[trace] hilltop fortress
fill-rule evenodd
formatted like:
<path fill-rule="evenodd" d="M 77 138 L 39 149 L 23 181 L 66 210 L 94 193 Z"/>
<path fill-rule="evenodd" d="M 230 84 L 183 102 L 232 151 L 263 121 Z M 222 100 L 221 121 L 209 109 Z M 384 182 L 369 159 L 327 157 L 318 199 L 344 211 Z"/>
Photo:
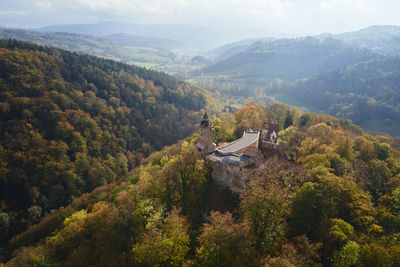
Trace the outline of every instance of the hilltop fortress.
<path fill-rule="evenodd" d="M 272 156 L 276 156 L 280 158 L 284 158 L 283 145 L 278 143 L 278 134 L 279 128 L 274 123 L 270 125 L 269 130 L 260 132 L 249 130 L 244 132 L 242 137 L 230 143 L 218 148 L 212 140 L 212 130 L 213 126 L 206 112 L 200 123 L 200 142 L 196 144 L 196 151 L 199 157 L 203 157 L 207 160 L 213 162 L 213 171 L 212 175 L 214 180 L 219 187 L 228 188 L 234 192 L 238 193 L 242 191 L 246 183 L 254 177 L 258 168 L 262 168 L 262 165 L 266 158 Z"/>

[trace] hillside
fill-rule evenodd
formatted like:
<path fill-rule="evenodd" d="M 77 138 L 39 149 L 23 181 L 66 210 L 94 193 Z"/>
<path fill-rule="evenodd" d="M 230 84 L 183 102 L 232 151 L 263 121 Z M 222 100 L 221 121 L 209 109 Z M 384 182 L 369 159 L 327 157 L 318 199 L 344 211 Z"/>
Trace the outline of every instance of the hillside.
<path fill-rule="evenodd" d="M 329 35 L 328 34 L 329 38 L 334 38 L 343 41 L 347 43 L 370 49 L 375 52 L 380 53 L 384 55 L 391 56 L 400 56 L 400 27 L 396 26 L 392 26 L 376 25 L 356 31 L 335 35 Z"/>
<path fill-rule="evenodd" d="M 387 26 L 376 26 L 355 32 L 347 33 L 340 35 L 330 35 L 293 39 L 284 39 L 266 42 L 257 42 L 250 45 L 244 50 L 226 59 L 194 72 L 193 80 L 197 85 L 243 104 L 252 99 L 258 103 L 269 104 L 279 102 L 307 109 L 314 112 L 321 112 L 350 120 L 367 130 L 375 132 L 384 132 L 396 136 L 400 135 L 398 104 L 398 81 L 398 58 L 385 57 L 383 50 L 388 49 L 387 45 L 391 44 L 396 47 L 391 41 L 374 42 L 378 40 L 387 40 L 381 36 L 396 39 L 398 28 Z M 243 49 L 239 42 L 232 49 Z M 375 45 L 366 45 L 369 41 Z M 361 49 L 358 45 L 366 47 Z"/>
<path fill-rule="evenodd" d="M 275 40 L 272 38 L 255 38 L 251 39 L 247 39 L 236 42 L 223 45 L 213 49 L 205 53 L 206 56 L 211 58 L 215 60 L 216 61 L 221 61 L 226 59 L 236 54 L 245 50 L 250 47 L 253 43 L 260 41 L 270 41 Z"/>
<path fill-rule="evenodd" d="M 394 136 L 400 136 L 399 118 L 400 118 L 399 104 L 400 100 L 400 58 L 395 57 L 386 59 L 362 63 L 319 75 L 303 81 L 299 81 L 285 89 L 281 89 L 277 97 L 278 101 L 282 97 L 286 102 L 305 107 L 315 111 L 331 114 L 340 117 L 348 119 L 368 130 L 379 132 L 387 132 Z"/>
<path fill-rule="evenodd" d="M 1 233 L 1 247 L 11 237 L 37 222 L 51 210 L 68 204 L 76 197 L 99 186 L 115 182 L 117 178 L 123 176 L 151 152 L 174 143 L 191 134 L 203 108 L 207 107 L 209 101 L 205 91 L 178 80 L 166 74 L 95 57 L 77 54 L 57 49 L 43 47 L 21 42 L 0 40 L 0 154 L 0 186 L 1 220 L 7 220 L 7 231 Z"/>
<path fill-rule="evenodd" d="M 129 34 L 119 33 L 108 35 L 103 38 L 122 44 L 126 46 L 137 47 L 150 47 L 162 49 L 167 50 L 182 48 L 183 44 L 177 41 L 169 39 L 163 38 L 137 36 Z"/>
<path fill-rule="evenodd" d="M 296 154 L 296 162 L 281 161 L 273 157 L 267 159 L 268 168 L 262 169 L 260 177 L 250 181 L 245 191 L 238 197 L 214 190 L 210 176 L 213 166 L 194 155 L 194 145 L 200 139 L 198 134 L 152 155 L 139 167 L 130 172 L 126 179 L 115 184 L 100 187 L 91 193 L 75 199 L 71 205 L 53 212 L 39 223 L 11 241 L 7 252 L 13 256 L 6 266 L 25 266 L 29 265 L 46 266 L 86 266 L 90 265 L 107 266 L 261 266 L 395 266 L 399 262 L 400 248 L 397 238 L 400 232 L 400 176 L 399 141 L 383 136 L 372 136 L 346 121 L 327 116 L 301 112 L 283 105 L 264 106 L 248 104 L 233 115 L 228 114 L 214 120 L 215 140 L 226 141 L 244 127 L 260 130 L 273 121 L 283 129 L 279 134 L 281 142 L 285 143 L 285 152 Z"/>
<path fill-rule="evenodd" d="M 201 74 L 214 76 L 223 75 L 233 76 L 236 78 L 267 78 L 272 79 L 276 78 L 289 80 L 307 77 L 315 74 L 332 70 L 348 65 L 370 60 L 381 58 L 381 56 L 368 50 L 347 45 L 340 41 L 331 39 L 321 40 L 310 37 L 305 38 L 293 39 L 281 39 L 271 42 L 257 42 L 251 45 L 249 48 L 211 66 L 201 69 L 195 73 L 199 75 Z"/>
<path fill-rule="evenodd" d="M 0 39 L 13 39 L 32 42 L 40 45 L 65 49 L 85 54 L 93 55 L 125 62 L 148 66 L 170 63 L 174 61 L 176 55 L 164 48 L 161 49 L 156 47 L 148 46 L 138 47 L 126 45 L 103 38 L 90 35 L 55 32 L 40 32 L 17 29 L 0 29 Z"/>

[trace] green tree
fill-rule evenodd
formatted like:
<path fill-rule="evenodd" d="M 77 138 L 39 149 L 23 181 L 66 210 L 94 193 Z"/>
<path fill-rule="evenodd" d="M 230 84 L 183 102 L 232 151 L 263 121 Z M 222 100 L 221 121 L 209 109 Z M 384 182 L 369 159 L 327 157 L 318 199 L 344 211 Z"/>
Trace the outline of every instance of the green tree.
<path fill-rule="evenodd" d="M 392 194 L 394 202 L 394 208 L 398 210 L 399 212 L 400 210 L 400 187 L 399 187 L 394 190 L 393 190 Z"/>
<path fill-rule="evenodd" d="M 383 161 L 387 159 L 390 155 L 391 148 L 389 144 L 384 143 L 380 143 L 376 142 L 377 143 L 374 143 L 376 158 Z"/>
<path fill-rule="evenodd" d="M 361 266 L 370 267 L 386 266 L 390 266 L 391 262 L 390 261 L 389 251 L 384 247 L 378 244 L 373 242 L 374 243 L 366 244 L 361 246 L 360 256 L 360 260 Z"/>
<path fill-rule="evenodd" d="M 284 125 L 284 129 L 287 129 L 288 127 L 293 125 L 293 120 L 292 116 L 288 111 L 288 114 L 286 118 L 285 117 Z"/>
<path fill-rule="evenodd" d="M 256 184 L 250 187 L 242 196 L 241 207 L 244 213 L 245 218 L 250 224 L 257 246 L 263 250 L 267 254 L 271 254 L 274 241 L 278 238 L 284 235 L 285 223 L 288 213 L 288 207 L 286 199 L 280 188 L 272 184 L 265 189 Z"/>
<path fill-rule="evenodd" d="M 358 263 L 360 255 L 360 246 L 354 241 L 349 241 L 344 247 L 340 249 L 340 251 L 335 252 L 333 259 L 333 266 L 336 267 L 349 267 L 354 266 Z"/>
<path fill-rule="evenodd" d="M 292 203 L 292 212 L 289 218 L 289 227 L 291 235 L 294 236 L 305 234 L 312 240 L 318 240 L 320 236 L 320 229 L 322 222 L 326 215 L 328 208 L 328 204 L 324 198 L 323 193 L 317 183 L 310 182 L 306 182 L 297 192 L 295 197 Z"/>
<path fill-rule="evenodd" d="M 302 127 L 306 126 L 310 123 L 312 122 L 312 115 L 310 113 L 306 113 L 300 116 L 299 126 Z"/>
<path fill-rule="evenodd" d="M 233 221 L 232 215 L 228 212 L 224 214 L 217 212 L 212 212 L 208 218 L 209 223 L 204 224 L 202 231 L 198 239 L 199 245 L 196 249 L 196 263 L 200 266 L 257 266 L 257 260 L 254 256 L 254 251 L 251 244 L 250 227 L 245 223 L 235 224 Z"/>
<path fill-rule="evenodd" d="M 386 163 L 384 161 L 378 160 L 372 160 L 368 166 L 368 171 L 367 180 L 365 181 L 365 185 L 368 190 L 371 194 L 374 200 L 376 200 L 382 195 L 385 193 L 385 188 L 386 184 L 389 180 L 391 177 L 391 172 L 388 168 Z"/>
<path fill-rule="evenodd" d="M 335 152 L 341 156 L 342 157 L 348 160 L 351 160 L 353 156 L 353 151 L 352 146 L 353 148 L 351 141 L 349 137 L 343 137 L 345 138 L 340 138 L 337 142 L 335 149 Z"/>
<path fill-rule="evenodd" d="M 153 226 L 145 233 L 143 235 L 138 243 L 134 245 L 132 249 L 133 259 L 134 262 L 143 266 L 182 266 L 185 257 L 189 250 L 189 243 L 190 241 L 188 233 L 188 223 L 185 218 L 180 216 L 178 210 L 173 210 L 164 221 L 164 223 L 160 228 Z"/>
<path fill-rule="evenodd" d="M 372 204 L 366 194 L 350 179 L 342 177 L 337 177 L 329 173 L 324 169 L 316 169 L 310 170 L 309 175 L 313 178 L 314 182 L 307 182 L 297 191 L 292 203 L 292 212 L 289 218 L 289 233 L 294 236 L 302 234 L 306 234 L 312 241 L 320 241 L 324 233 L 323 228 L 332 218 L 340 219 L 352 225 L 357 230 L 367 230 L 367 226 L 371 224 L 372 219 Z"/>

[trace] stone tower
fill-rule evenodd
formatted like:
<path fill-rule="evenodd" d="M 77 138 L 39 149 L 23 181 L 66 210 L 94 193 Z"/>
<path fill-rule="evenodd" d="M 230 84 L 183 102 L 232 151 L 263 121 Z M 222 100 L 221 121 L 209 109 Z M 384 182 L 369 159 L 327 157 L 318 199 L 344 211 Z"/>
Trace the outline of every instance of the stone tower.
<path fill-rule="evenodd" d="M 212 142 L 212 130 L 213 126 L 211 121 L 208 118 L 208 116 L 206 112 L 205 113 L 200 123 L 200 141 L 196 146 L 198 152 L 202 155 L 215 151 L 216 147 L 215 143 Z"/>

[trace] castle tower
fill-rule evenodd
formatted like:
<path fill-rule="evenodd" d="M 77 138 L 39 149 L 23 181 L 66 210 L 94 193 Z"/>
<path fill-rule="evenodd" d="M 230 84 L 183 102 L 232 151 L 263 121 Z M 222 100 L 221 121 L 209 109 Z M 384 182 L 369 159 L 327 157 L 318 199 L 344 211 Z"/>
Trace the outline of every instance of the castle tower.
<path fill-rule="evenodd" d="M 203 118 L 200 123 L 200 143 L 201 143 L 208 146 L 212 144 L 212 126 L 213 128 L 212 122 L 209 121 L 207 113 L 205 111 Z"/>
<path fill-rule="evenodd" d="M 215 151 L 216 147 L 215 143 L 212 142 L 212 130 L 213 126 L 211 121 L 208 118 L 208 116 L 206 112 L 205 113 L 200 123 L 200 141 L 196 146 L 198 152 L 202 155 Z"/>

